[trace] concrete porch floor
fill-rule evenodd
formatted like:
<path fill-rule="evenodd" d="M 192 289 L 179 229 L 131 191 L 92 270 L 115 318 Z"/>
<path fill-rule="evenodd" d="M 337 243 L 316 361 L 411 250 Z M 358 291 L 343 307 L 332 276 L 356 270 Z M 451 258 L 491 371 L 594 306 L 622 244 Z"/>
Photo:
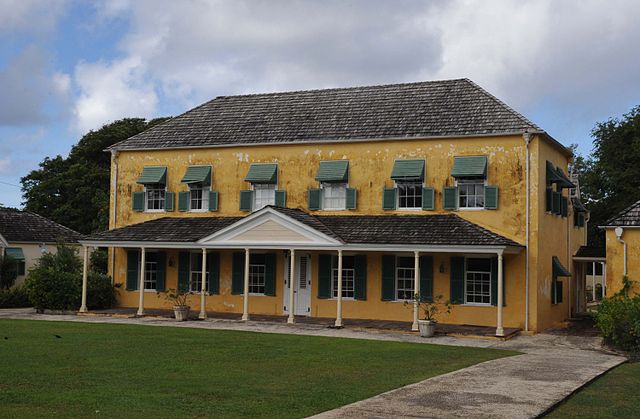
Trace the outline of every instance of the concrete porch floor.
<path fill-rule="evenodd" d="M 438 323 L 436 327 L 436 335 L 457 337 L 507 340 L 519 335 L 520 329 L 515 328 L 504 328 L 504 337 L 495 337 L 495 327 L 444 324 Z M 343 319 L 343 327 L 351 329 L 359 329 L 397 332 L 404 333 L 416 333 L 411 331 L 411 322 L 364 319 Z M 115 308 L 104 310 L 95 310 L 83 315 L 123 317 L 128 318 L 136 318 L 137 308 Z M 299 324 L 315 325 L 330 328 L 334 326 L 334 318 L 296 316 L 295 321 Z M 287 316 L 265 315 L 254 314 L 249 316 L 251 321 L 274 323 L 287 323 Z M 241 321 L 241 314 L 237 313 L 213 312 L 207 312 L 208 319 L 234 320 Z M 145 317 L 174 318 L 172 310 L 165 309 L 145 309 Z M 199 311 L 191 310 L 189 316 L 189 320 L 198 320 Z"/>

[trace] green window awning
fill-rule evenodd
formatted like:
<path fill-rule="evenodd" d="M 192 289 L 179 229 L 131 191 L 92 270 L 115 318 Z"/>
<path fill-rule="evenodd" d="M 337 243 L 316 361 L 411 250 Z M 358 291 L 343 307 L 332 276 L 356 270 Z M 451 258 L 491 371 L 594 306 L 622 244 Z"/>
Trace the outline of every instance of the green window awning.
<path fill-rule="evenodd" d="M 167 167 L 163 166 L 148 166 L 143 168 L 143 171 L 139 178 L 138 177 L 137 183 L 142 184 L 166 184 L 166 177 Z"/>
<path fill-rule="evenodd" d="M 555 277 L 559 276 L 568 277 L 572 276 L 570 272 L 562 265 L 557 256 L 553 256 L 552 259 L 552 266 L 553 276 Z"/>
<path fill-rule="evenodd" d="M 251 164 L 249 171 L 244 180 L 251 183 L 264 183 L 273 184 L 277 183 L 277 164 Z"/>
<path fill-rule="evenodd" d="M 208 187 L 211 183 L 211 174 L 212 170 L 211 166 L 189 166 L 184 176 L 181 181 L 182 183 L 191 184 L 201 184 Z"/>
<path fill-rule="evenodd" d="M 451 175 L 454 177 L 476 177 L 474 178 L 482 177 L 482 178 L 486 177 L 487 160 L 486 156 L 466 156 L 462 157 L 455 157 L 453 168 Z"/>
<path fill-rule="evenodd" d="M 575 186 L 559 167 L 555 169 L 557 174 L 558 180 L 559 178 L 558 185 L 562 188 L 575 188 Z"/>
<path fill-rule="evenodd" d="M 25 257 L 22 248 L 13 248 L 7 247 L 9 248 L 5 248 L 5 255 L 6 255 L 16 260 L 25 260 Z"/>
<path fill-rule="evenodd" d="M 391 179 L 396 180 L 420 180 L 424 179 L 425 165 L 425 160 L 396 160 L 391 175 Z"/>
<path fill-rule="evenodd" d="M 559 181 L 554 165 L 550 161 L 546 161 L 546 177 L 547 183 L 555 183 Z"/>
<path fill-rule="evenodd" d="M 321 161 L 317 174 L 315 178 L 317 181 L 324 182 L 348 182 L 348 172 L 349 160 L 336 160 L 334 161 Z"/>

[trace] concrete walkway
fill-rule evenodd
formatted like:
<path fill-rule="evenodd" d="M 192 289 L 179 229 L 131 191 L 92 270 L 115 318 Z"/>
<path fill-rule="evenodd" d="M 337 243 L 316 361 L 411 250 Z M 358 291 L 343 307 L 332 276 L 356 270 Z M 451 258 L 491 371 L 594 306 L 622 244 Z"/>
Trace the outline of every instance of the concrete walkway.
<path fill-rule="evenodd" d="M 602 350 L 599 338 L 545 334 L 530 336 L 520 336 L 505 342 L 490 340 L 443 337 L 424 339 L 413 334 L 365 329 L 333 329 L 311 324 L 288 325 L 276 323 L 211 319 L 204 321 L 178 322 L 161 318 L 124 318 L 37 314 L 31 309 L 0 310 L 0 318 L 122 324 L 140 324 L 154 326 L 164 326 L 292 334 L 465 346 L 505 349 L 519 351 L 522 355 L 493 360 L 407 386 L 318 415 L 322 418 L 365 417 L 371 418 L 396 417 L 434 417 L 530 418 L 542 414 L 588 382 L 623 362 L 625 358 Z"/>

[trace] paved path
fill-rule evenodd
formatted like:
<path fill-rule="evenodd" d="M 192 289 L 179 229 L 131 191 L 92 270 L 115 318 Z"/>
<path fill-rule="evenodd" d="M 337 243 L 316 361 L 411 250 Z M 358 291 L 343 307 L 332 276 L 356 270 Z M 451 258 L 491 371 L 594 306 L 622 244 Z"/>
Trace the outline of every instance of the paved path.
<path fill-rule="evenodd" d="M 372 418 L 403 417 L 418 417 L 451 418 L 455 417 L 490 418 L 528 418 L 540 415 L 588 382 L 623 362 L 625 358 L 602 351 L 599 338 L 541 334 L 533 336 L 520 336 L 505 342 L 488 340 L 447 337 L 424 339 L 412 334 L 386 331 L 375 332 L 369 329 L 329 329 L 323 326 L 306 324 L 292 325 L 264 322 L 245 322 L 211 319 L 205 321 L 180 323 L 169 319 L 147 317 L 139 319 L 58 315 L 39 315 L 28 309 L 0 310 L 0 318 L 148 325 L 262 332 L 409 342 L 494 348 L 521 351 L 522 355 L 493 360 L 407 386 L 318 415 L 321 418 L 367 417 Z"/>

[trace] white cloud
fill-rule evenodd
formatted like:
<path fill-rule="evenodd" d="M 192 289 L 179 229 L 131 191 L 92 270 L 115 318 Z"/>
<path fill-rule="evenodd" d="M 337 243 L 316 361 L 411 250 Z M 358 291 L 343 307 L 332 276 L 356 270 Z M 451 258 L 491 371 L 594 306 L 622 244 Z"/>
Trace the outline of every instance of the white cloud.
<path fill-rule="evenodd" d="M 92 129 L 96 129 L 107 122 L 126 117 L 149 117 L 153 116 L 158 100 L 157 96 L 152 85 L 145 81 L 145 67 L 138 59 L 130 58 L 108 63 L 81 63 L 76 66 L 74 77 L 76 83 L 81 92 L 74 105 L 75 127 L 80 133 L 85 133 Z"/>
<path fill-rule="evenodd" d="M 66 8 L 67 0 L 47 0 L 46 2 L 42 0 L 0 0 L 0 33 L 5 32 L 13 32 L 17 31 L 41 34 L 50 33 L 54 28 L 57 20 Z"/>

